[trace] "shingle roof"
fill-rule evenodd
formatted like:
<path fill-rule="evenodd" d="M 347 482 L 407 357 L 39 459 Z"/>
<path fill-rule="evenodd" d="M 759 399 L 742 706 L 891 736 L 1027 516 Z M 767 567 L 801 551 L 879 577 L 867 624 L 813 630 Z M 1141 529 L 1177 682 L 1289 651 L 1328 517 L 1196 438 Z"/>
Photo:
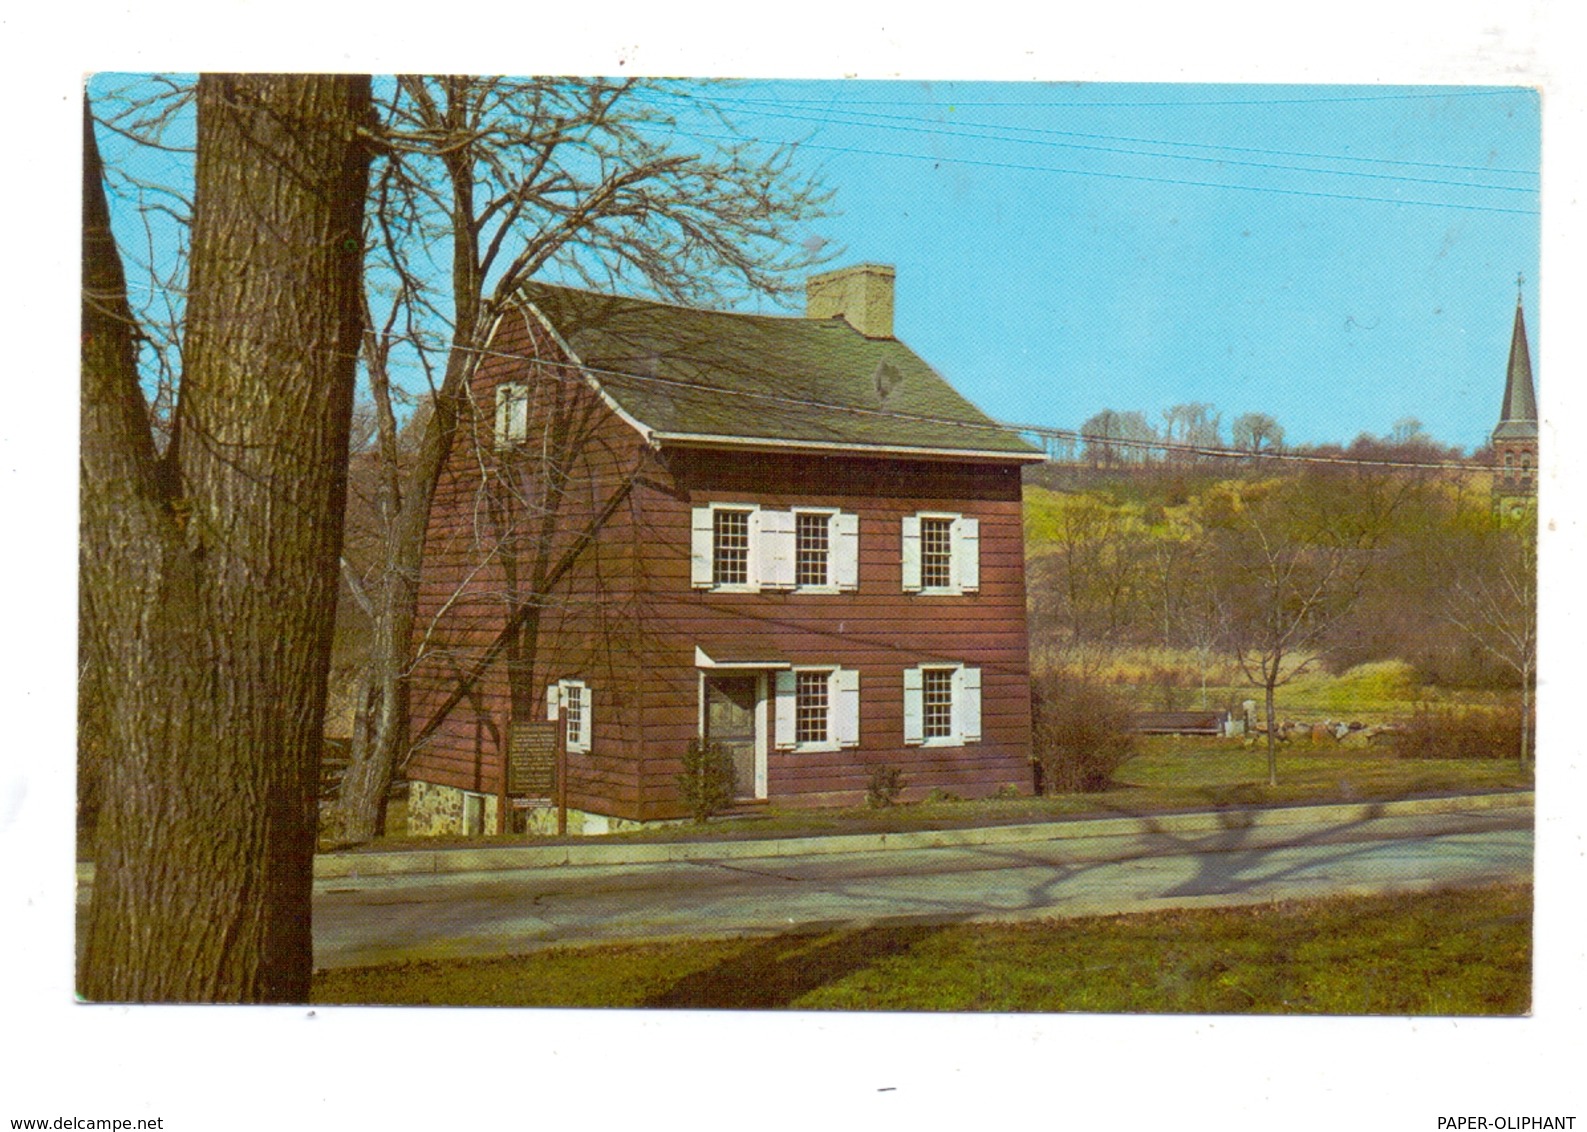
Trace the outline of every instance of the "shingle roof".
<path fill-rule="evenodd" d="M 842 320 L 715 312 L 536 283 L 526 286 L 522 297 L 544 316 L 603 390 L 629 416 L 661 442 L 807 446 L 988 456 L 1001 459 L 1039 459 L 1039 451 L 983 414 L 901 341 L 865 338 Z"/>
<path fill-rule="evenodd" d="M 1534 439 L 1539 436 L 1537 408 L 1522 307 L 1517 303 L 1507 370 L 1506 386 L 1499 423 L 1493 434 L 1493 440 L 1516 439 Z"/>

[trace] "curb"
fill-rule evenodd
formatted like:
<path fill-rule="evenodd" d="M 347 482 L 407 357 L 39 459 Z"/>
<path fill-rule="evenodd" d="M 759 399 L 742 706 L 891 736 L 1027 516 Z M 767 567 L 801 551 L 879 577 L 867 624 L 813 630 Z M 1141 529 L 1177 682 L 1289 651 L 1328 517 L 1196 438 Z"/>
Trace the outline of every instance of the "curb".
<path fill-rule="evenodd" d="M 1103 818 L 1084 818 L 1000 826 L 748 840 L 529 846 L 321 854 L 314 861 L 315 880 L 434 875 L 548 868 L 829 855 L 907 849 L 1005 845 L 1058 840 L 1176 834 L 1199 834 L 1313 823 L 1345 823 L 1406 816 L 1532 808 L 1536 802 L 1533 790 L 1465 796 Z M 77 864 L 78 884 L 92 885 L 94 864 Z"/>
<path fill-rule="evenodd" d="M 325 854 L 315 858 L 314 876 L 318 880 L 501 871 L 568 866 L 593 866 L 822 855 L 904 849 L 1000 845 L 1068 839 L 1173 834 L 1196 834 L 1321 822 L 1344 823 L 1417 815 L 1532 808 L 1536 800 L 1534 791 L 1453 797 L 1154 815 L 1118 818 L 1087 818 L 1003 826 L 732 841 L 560 845 Z"/>

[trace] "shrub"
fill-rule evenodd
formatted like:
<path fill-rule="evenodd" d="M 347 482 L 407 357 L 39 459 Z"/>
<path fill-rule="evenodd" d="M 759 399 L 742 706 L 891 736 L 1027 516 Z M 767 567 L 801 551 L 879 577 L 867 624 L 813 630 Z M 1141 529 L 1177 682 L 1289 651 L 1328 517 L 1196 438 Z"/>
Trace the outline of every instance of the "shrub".
<path fill-rule="evenodd" d="M 869 807 L 875 809 L 886 808 L 895 804 L 903 788 L 903 778 L 901 768 L 883 765 L 875 768 L 872 773 L 867 787 L 866 800 Z"/>
<path fill-rule="evenodd" d="M 728 807 L 735 797 L 736 777 L 731 750 L 725 744 L 694 739 L 690 742 L 683 759 L 683 770 L 676 778 L 682 800 L 696 823 L 705 823 L 709 816 Z"/>
<path fill-rule="evenodd" d="M 1393 745 L 1396 754 L 1403 758 L 1474 759 L 1520 759 L 1521 715 L 1519 705 L 1512 703 L 1496 708 L 1440 708 L 1424 704 L 1418 706 L 1412 718 L 1394 734 Z M 1535 725 L 1529 720 L 1529 728 Z"/>
<path fill-rule="evenodd" d="M 1117 768 L 1136 752 L 1136 737 L 1130 729 L 1131 715 L 1128 704 L 1104 686 L 1073 673 L 1058 670 L 1033 679 L 1032 694 L 1034 757 L 1038 765 L 1040 789 L 1047 794 L 1096 792 L 1107 789 Z"/>

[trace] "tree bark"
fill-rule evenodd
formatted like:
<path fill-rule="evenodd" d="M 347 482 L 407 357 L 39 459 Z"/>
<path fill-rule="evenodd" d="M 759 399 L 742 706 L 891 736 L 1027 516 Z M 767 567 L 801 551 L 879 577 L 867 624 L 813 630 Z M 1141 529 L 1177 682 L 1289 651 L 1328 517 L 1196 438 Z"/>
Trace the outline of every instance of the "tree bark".
<path fill-rule="evenodd" d="M 157 457 L 134 363 L 134 336 L 90 122 L 85 113 L 81 568 L 89 659 L 105 673 L 109 771 L 96 842 L 96 872 L 79 984 L 88 999 L 123 1001 L 304 1001 L 312 970 L 310 907 L 321 735 L 346 487 L 346 455 L 360 323 L 361 227 L 370 155 L 357 135 L 370 113 L 370 80 L 344 76 L 205 76 L 199 80 L 195 208 L 183 372 L 171 446 Z"/>

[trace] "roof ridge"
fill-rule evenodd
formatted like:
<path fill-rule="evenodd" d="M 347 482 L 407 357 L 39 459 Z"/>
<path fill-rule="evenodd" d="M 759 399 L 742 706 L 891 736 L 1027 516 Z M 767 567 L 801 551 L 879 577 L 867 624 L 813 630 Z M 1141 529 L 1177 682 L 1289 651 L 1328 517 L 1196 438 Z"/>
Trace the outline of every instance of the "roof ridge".
<path fill-rule="evenodd" d="M 712 307 L 692 305 L 674 300 L 657 297 L 598 291 L 588 288 L 530 278 L 520 285 L 513 298 L 521 302 L 533 301 L 524 294 L 527 288 L 538 287 L 586 295 L 592 298 L 636 303 L 699 315 L 762 319 L 784 322 L 832 323 L 845 322 L 841 318 L 811 319 L 796 313 L 743 312 Z"/>

